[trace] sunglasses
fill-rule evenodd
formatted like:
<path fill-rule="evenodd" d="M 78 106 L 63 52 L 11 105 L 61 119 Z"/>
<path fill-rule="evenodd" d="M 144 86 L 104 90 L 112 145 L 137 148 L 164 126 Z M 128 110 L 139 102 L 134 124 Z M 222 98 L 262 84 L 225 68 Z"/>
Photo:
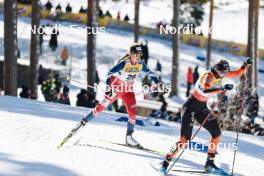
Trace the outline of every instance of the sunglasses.
<path fill-rule="evenodd" d="M 134 57 L 139 57 L 140 56 L 141 58 L 142 54 L 143 53 L 132 53 L 131 56 Z"/>

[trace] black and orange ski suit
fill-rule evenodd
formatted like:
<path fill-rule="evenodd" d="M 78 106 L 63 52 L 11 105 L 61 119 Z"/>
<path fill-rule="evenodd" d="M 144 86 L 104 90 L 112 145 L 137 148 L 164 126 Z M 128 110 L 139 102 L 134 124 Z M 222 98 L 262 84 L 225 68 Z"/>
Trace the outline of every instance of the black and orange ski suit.
<path fill-rule="evenodd" d="M 201 124 L 205 119 L 209 115 L 210 111 L 207 106 L 207 102 L 210 97 L 216 94 L 224 93 L 221 89 L 221 80 L 224 78 L 218 78 L 217 74 L 214 70 L 210 70 L 200 76 L 191 95 L 182 106 L 182 112 L 181 116 L 182 120 L 181 125 L 181 135 L 180 139 L 176 145 L 176 148 L 182 147 L 187 145 L 187 141 L 191 139 L 194 120 L 195 119 Z M 209 145 L 213 144 L 213 146 L 217 146 L 219 144 L 220 140 L 221 131 L 218 125 L 217 121 L 213 115 L 210 116 L 203 126 L 211 135 L 212 137 Z M 237 70 L 229 72 L 224 76 L 229 78 L 238 77 L 244 74 L 245 70 L 243 67 Z M 176 155 L 178 150 L 176 152 L 172 150 L 167 155 L 167 159 L 172 158 Z M 217 148 L 215 147 L 209 148 L 208 149 L 208 154 L 215 154 Z"/>

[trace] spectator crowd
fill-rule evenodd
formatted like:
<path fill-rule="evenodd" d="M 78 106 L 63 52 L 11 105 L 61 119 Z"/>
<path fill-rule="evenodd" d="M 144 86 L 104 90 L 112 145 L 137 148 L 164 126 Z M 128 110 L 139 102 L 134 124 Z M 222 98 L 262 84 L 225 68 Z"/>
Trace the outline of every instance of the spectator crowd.
<path fill-rule="evenodd" d="M 40 7 L 50 12 L 51 14 L 55 16 L 55 21 L 56 19 L 56 17 L 60 16 L 63 13 L 73 13 L 72 7 L 70 3 L 67 3 L 67 6 L 63 9 L 60 3 L 56 4 L 58 5 L 53 5 L 55 4 L 51 0 L 47 0 L 47 2 Z M 123 18 L 121 18 L 121 13 L 122 12 L 118 11 L 115 18 L 112 13 L 108 10 L 104 13 L 102 9 L 99 6 L 98 12 L 98 16 L 101 18 L 105 17 L 114 18 L 121 21 L 122 20 L 126 22 L 129 22 L 130 20 L 130 18 L 128 14 L 127 13 L 123 15 Z M 31 0 L 18 0 L 18 3 L 22 4 L 29 5 L 31 4 Z M 80 8 L 78 12 L 80 14 L 87 13 L 87 8 L 85 8 L 82 6 L 80 6 Z M 54 11 L 55 9 L 55 14 L 52 14 L 53 9 Z"/>
<path fill-rule="evenodd" d="M 38 84 L 41 88 L 41 92 L 45 100 L 45 101 L 50 102 L 60 103 L 62 104 L 71 105 L 72 103 L 69 96 L 70 92 L 70 88 L 68 87 L 67 82 L 63 85 L 63 79 L 57 74 L 56 73 L 54 77 L 52 77 L 50 72 L 41 65 L 40 64 L 38 71 Z M 77 96 L 76 106 L 80 106 L 90 108 L 94 108 L 98 102 L 96 99 L 96 94 L 93 92 L 83 89 L 81 89 Z M 36 99 L 39 97 L 34 96 L 31 92 L 28 86 L 23 86 L 20 88 L 22 88 L 20 92 L 19 93 L 20 98 L 32 99 Z M 1 90 L 0 93 L 2 92 Z"/>

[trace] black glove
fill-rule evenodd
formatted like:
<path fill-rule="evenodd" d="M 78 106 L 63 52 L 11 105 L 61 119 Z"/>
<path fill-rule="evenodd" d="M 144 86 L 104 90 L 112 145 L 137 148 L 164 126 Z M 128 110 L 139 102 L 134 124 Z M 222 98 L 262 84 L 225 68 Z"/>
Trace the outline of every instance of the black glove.
<path fill-rule="evenodd" d="M 252 58 L 248 57 L 247 59 L 243 64 L 241 68 L 244 69 L 248 66 L 252 65 Z"/>
<path fill-rule="evenodd" d="M 222 89 L 223 91 L 228 90 L 232 90 L 233 89 L 233 85 L 231 84 L 227 84 L 223 86 L 222 85 Z"/>
<path fill-rule="evenodd" d="M 109 89 L 105 91 L 105 95 L 109 97 L 112 97 L 113 93 L 112 89 L 110 87 Z"/>
<path fill-rule="evenodd" d="M 228 100 L 228 96 L 224 95 L 223 98 L 223 102 L 227 102 Z"/>
<path fill-rule="evenodd" d="M 248 57 L 246 61 L 246 62 L 248 65 L 252 65 L 252 58 Z"/>

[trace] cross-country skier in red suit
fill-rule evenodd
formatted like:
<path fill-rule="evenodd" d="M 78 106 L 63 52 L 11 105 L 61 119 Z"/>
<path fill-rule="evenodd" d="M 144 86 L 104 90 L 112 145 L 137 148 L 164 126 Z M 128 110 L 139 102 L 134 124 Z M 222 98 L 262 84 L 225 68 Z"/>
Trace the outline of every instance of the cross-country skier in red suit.
<path fill-rule="evenodd" d="M 136 101 L 134 92 L 131 89 L 131 85 L 133 85 L 134 81 L 139 73 L 143 72 L 149 76 L 158 86 L 160 86 L 160 82 L 158 78 L 147 66 L 140 58 L 142 57 L 142 50 L 141 45 L 136 43 L 131 46 L 128 54 L 127 54 L 115 64 L 113 68 L 109 71 L 108 76 L 106 83 L 110 89 L 105 92 L 105 96 L 104 100 L 95 107 L 86 117 L 82 119 L 81 123 L 84 125 L 95 117 L 99 113 L 103 111 L 112 103 L 118 99 L 122 99 L 125 105 L 128 114 L 128 118 L 126 138 L 126 144 L 133 147 L 140 147 L 140 145 L 132 136 L 134 131 L 134 127 L 136 120 Z"/>
<path fill-rule="evenodd" d="M 221 83 L 222 79 L 226 77 L 229 78 L 239 77 L 245 73 L 246 67 L 252 64 L 252 59 L 248 58 L 239 69 L 234 71 L 230 71 L 229 63 L 225 60 L 221 60 L 216 64 L 208 71 L 201 75 L 196 84 L 191 96 L 189 97 L 183 105 L 182 110 L 181 135 L 180 139 L 172 149 L 170 153 L 167 154 L 165 160 L 161 164 L 160 172 L 164 175 L 168 174 L 167 173 L 167 169 L 172 158 L 174 158 L 181 147 L 187 147 L 187 142 L 191 139 L 194 120 L 195 119 L 201 124 L 208 115 L 209 115 L 210 111 L 207 107 L 207 102 L 210 97 L 214 95 L 223 93 L 227 90 L 231 90 L 234 86 L 231 84 L 226 84 L 222 86 Z M 212 137 L 210 141 L 209 146 L 215 146 L 208 150 L 208 156 L 204 168 L 206 172 L 217 173 L 221 173 L 225 171 L 215 166 L 214 161 L 216 151 L 216 147 L 219 144 L 220 140 L 221 131 L 216 120 L 212 114 L 205 123 L 203 127 L 210 133 Z"/>

